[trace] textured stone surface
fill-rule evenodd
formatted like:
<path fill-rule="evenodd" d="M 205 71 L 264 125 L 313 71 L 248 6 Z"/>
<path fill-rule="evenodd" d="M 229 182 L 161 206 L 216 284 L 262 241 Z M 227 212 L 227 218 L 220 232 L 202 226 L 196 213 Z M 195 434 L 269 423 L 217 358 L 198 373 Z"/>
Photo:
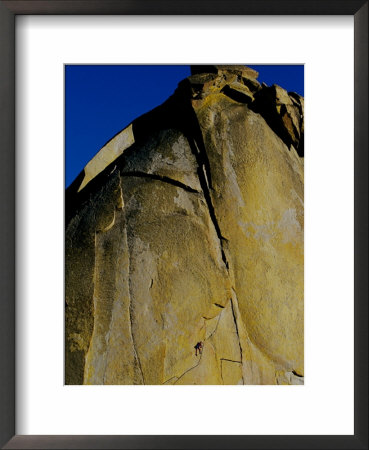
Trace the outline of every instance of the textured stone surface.
<path fill-rule="evenodd" d="M 132 145 L 134 141 L 132 126 L 130 125 L 115 136 L 110 140 L 84 168 L 84 179 L 79 187 L 79 191 L 84 188 L 87 184 L 123 153 L 124 150 Z"/>
<path fill-rule="evenodd" d="M 231 73 L 248 78 L 255 79 L 258 77 L 258 72 L 251 68 L 244 65 L 191 65 L 191 74 L 212 73 L 222 76 L 223 75 L 227 75 Z"/>
<path fill-rule="evenodd" d="M 298 154 L 303 146 L 303 98 L 278 87 L 261 86 L 256 79 L 257 73 L 243 66 L 195 66 L 190 77 L 180 83 L 178 89 L 167 102 L 133 122 L 125 131 L 115 137 L 117 145 L 106 145 L 66 191 L 66 384 L 303 384 L 304 363 L 303 292 L 303 158 Z M 194 345 L 203 341 L 203 352 L 196 356 Z"/>

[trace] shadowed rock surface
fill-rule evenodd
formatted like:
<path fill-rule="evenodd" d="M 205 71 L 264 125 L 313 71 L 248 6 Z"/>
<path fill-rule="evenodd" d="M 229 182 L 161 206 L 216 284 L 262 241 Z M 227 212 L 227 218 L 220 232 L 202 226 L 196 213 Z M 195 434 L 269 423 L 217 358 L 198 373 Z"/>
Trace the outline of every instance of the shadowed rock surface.
<path fill-rule="evenodd" d="M 139 118 L 105 145 L 66 191 L 66 330 L 65 384 L 303 384 L 304 367 L 303 264 L 303 170 L 304 100 L 298 94 L 288 93 L 279 86 L 260 85 L 255 71 L 245 66 L 192 66 L 192 75 L 181 82 L 173 95 L 163 104 Z M 196 355 L 194 345 L 203 342 L 202 352 Z"/>

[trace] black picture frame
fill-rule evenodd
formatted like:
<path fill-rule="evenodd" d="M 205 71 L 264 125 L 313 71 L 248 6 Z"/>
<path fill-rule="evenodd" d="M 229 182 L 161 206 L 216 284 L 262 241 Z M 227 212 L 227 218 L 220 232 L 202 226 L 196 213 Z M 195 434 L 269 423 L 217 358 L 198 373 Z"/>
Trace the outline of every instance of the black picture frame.
<path fill-rule="evenodd" d="M 158 0 L 18 0 L 0 1 L 0 232 L 0 440 L 1 448 L 16 449 L 83 449 L 107 448 L 112 449 L 152 449 L 156 448 L 171 449 L 219 448 L 238 449 L 244 448 L 261 449 L 368 449 L 368 443 L 368 1 L 362 0 Z M 15 389 L 15 300 L 16 288 L 15 265 L 16 235 L 15 198 L 16 190 L 15 175 L 15 16 L 21 14 L 92 14 L 155 15 L 159 14 L 216 15 L 352 15 L 354 19 L 355 64 L 354 115 L 355 124 L 354 137 L 355 191 L 354 208 L 355 233 L 354 246 L 354 287 L 355 320 L 354 409 L 354 435 L 342 436 L 327 435 L 323 436 L 252 436 L 246 435 L 228 436 L 135 436 L 131 435 L 117 436 L 28 436 L 15 435 L 16 394 Z"/>

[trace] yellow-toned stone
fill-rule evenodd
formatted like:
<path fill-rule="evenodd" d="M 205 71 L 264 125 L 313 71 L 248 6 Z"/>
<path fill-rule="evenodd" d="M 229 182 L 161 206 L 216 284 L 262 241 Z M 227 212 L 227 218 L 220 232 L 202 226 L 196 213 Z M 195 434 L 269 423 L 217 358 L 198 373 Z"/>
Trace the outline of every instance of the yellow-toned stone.
<path fill-rule="evenodd" d="M 304 384 L 303 259 L 304 200 L 303 177 L 303 160 L 293 145 L 287 145 L 252 107 L 253 97 L 249 85 L 258 93 L 263 90 L 256 81 L 245 85 L 237 80 L 249 80 L 254 73 L 243 68 L 218 66 L 212 76 L 195 75 L 192 81 L 202 86 L 202 94 L 194 98 L 189 90 L 177 92 L 167 107 L 152 113 L 154 125 L 149 133 L 134 137 L 131 126 L 107 144 L 85 168 L 85 177 L 71 202 L 66 231 L 66 384 L 158 384 L 171 385 L 194 384 Z M 276 87 L 276 93 L 286 129 L 293 133 L 303 124 L 303 99 Z M 226 82 L 248 95 L 251 103 L 245 103 L 220 91 Z M 197 354 L 194 347 L 200 341 L 203 345 L 202 352 Z M 104 170 L 115 160 L 116 164 L 111 172 Z"/>
<path fill-rule="evenodd" d="M 84 177 L 78 191 L 80 191 L 94 178 L 121 155 L 124 151 L 134 143 L 134 138 L 131 124 L 110 140 L 95 156 L 84 168 Z"/>
<path fill-rule="evenodd" d="M 197 74 L 210 73 L 217 74 L 221 76 L 227 76 L 230 74 L 236 74 L 242 77 L 253 79 L 256 79 L 258 76 L 258 72 L 251 68 L 245 65 L 240 65 L 230 64 L 228 65 L 191 65 L 191 72 L 193 75 Z"/>
<path fill-rule="evenodd" d="M 242 373 L 242 363 L 237 361 L 232 361 L 225 359 L 221 359 L 221 375 L 223 384 L 228 385 L 238 385 L 243 384 Z"/>
<path fill-rule="evenodd" d="M 290 151 L 266 124 L 263 117 L 224 98 L 210 106 L 205 105 L 199 108 L 197 112 L 209 159 L 212 178 L 212 199 L 223 236 L 227 239 L 227 249 L 234 278 L 240 312 L 251 342 L 272 364 L 280 364 L 288 370 L 303 366 L 303 174 L 303 167 L 298 156 Z"/>

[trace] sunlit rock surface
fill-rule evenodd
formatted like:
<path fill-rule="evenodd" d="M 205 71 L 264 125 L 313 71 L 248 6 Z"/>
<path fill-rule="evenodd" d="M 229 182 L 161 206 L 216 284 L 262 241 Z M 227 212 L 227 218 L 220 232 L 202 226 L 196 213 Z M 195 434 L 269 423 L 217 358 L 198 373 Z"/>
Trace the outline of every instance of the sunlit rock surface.
<path fill-rule="evenodd" d="M 304 367 L 303 262 L 304 213 L 303 160 L 303 98 L 278 86 L 259 85 L 256 71 L 244 66 L 194 66 L 190 77 L 182 81 L 167 102 L 141 117 L 112 139 L 90 162 L 66 192 L 66 354 L 65 380 L 67 384 L 303 384 Z M 196 352 L 194 347 L 199 342 L 203 343 L 202 352 Z"/>

